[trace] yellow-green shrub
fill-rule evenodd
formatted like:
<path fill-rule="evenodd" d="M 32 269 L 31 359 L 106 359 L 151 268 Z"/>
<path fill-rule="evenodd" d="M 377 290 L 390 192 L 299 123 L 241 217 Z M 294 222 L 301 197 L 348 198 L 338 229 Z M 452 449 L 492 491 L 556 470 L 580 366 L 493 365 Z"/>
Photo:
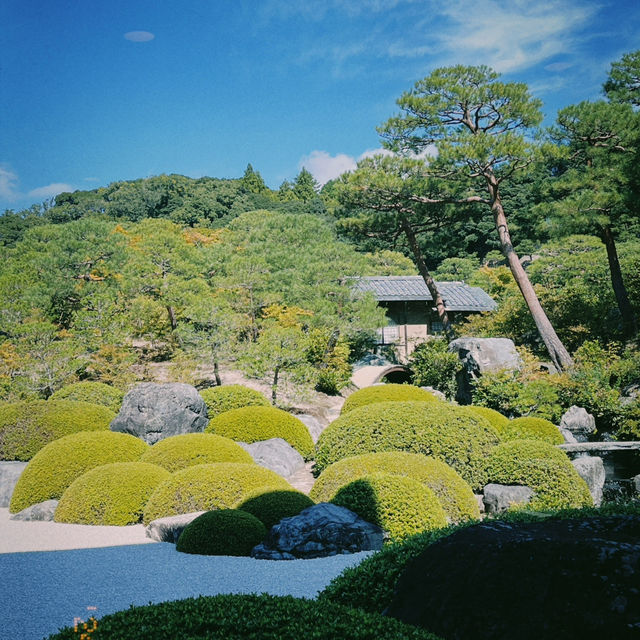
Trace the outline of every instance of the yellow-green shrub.
<path fill-rule="evenodd" d="M 502 440 L 518 440 L 523 439 L 538 440 L 554 444 L 564 444 L 564 439 L 558 428 L 551 422 L 543 418 L 535 417 L 520 417 L 510 421 L 501 433 Z"/>
<path fill-rule="evenodd" d="M 510 422 L 509 418 L 497 411 L 488 407 L 473 405 L 468 405 L 467 409 L 480 416 L 486 419 L 499 434 L 501 435 Z"/>
<path fill-rule="evenodd" d="M 249 406 L 269 406 L 269 402 L 262 393 L 253 389 L 240 385 L 225 385 L 201 390 L 200 394 L 204 400 L 207 406 L 209 420 L 224 412 L 234 409 Z"/>
<path fill-rule="evenodd" d="M 367 405 L 380 402 L 403 401 L 438 402 L 438 398 L 431 393 L 416 386 L 410 385 L 389 383 L 387 384 L 370 386 L 356 391 L 346 398 L 341 411 L 342 415 L 357 408 Z"/>
<path fill-rule="evenodd" d="M 260 520 L 268 530 L 284 518 L 295 516 L 305 509 L 315 504 L 311 498 L 302 492 L 294 490 L 268 490 L 260 489 L 250 494 L 236 508 L 248 512 Z"/>
<path fill-rule="evenodd" d="M 87 402 L 108 407 L 112 411 L 117 413 L 121 407 L 124 394 L 122 390 L 100 382 L 86 381 L 66 385 L 52 394 L 48 401 L 57 400 L 69 400 Z"/>
<path fill-rule="evenodd" d="M 169 472 L 156 465 L 139 462 L 121 462 L 104 465 L 89 471 L 78 478 L 64 491 L 53 518 L 56 522 L 98 525 L 123 525 L 135 524 L 141 521 L 144 508 L 148 500 L 159 485 L 170 478 Z"/>

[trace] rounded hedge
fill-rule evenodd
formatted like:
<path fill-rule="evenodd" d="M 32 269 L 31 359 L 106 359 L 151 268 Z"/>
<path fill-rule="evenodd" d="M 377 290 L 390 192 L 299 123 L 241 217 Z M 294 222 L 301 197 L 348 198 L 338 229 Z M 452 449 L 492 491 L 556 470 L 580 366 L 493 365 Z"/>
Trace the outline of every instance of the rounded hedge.
<path fill-rule="evenodd" d="M 240 385 L 225 385 L 210 388 L 199 391 L 207 406 L 209 420 L 224 412 L 231 410 L 248 406 L 270 406 L 269 402 L 262 393 L 253 389 Z"/>
<path fill-rule="evenodd" d="M 129 462 L 138 461 L 140 457 L 149 447 L 144 441 L 131 435 L 106 431 L 81 432 L 60 438 L 43 447 L 31 460 L 19 478 L 11 498 L 10 511 L 16 513 L 31 505 L 51 499 L 59 499 L 72 482 L 93 468 L 115 462 Z"/>
<path fill-rule="evenodd" d="M 223 509 L 207 512 L 199 516 L 186 526 L 179 538 L 176 545 L 176 550 L 185 553 L 205 555 L 243 556 L 249 556 L 253 548 L 264 540 L 267 534 L 265 526 L 258 518 L 247 512 L 229 509 Z"/>
<path fill-rule="evenodd" d="M 251 494 L 242 502 L 236 508 L 249 513 L 261 521 L 268 530 L 284 518 L 296 516 L 305 509 L 316 504 L 308 495 L 296 490 L 267 490 L 259 489 Z"/>
<path fill-rule="evenodd" d="M 273 438 L 282 438 L 298 451 L 307 461 L 312 457 L 314 447 L 313 442 L 306 425 L 297 418 L 285 411 L 272 407 L 253 406 L 234 409 L 219 415 L 210 421 L 205 431 L 227 437 L 237 441 L 249 443 L 266 440 Z"/>
<path fill-rule="evenodd" d="M 501 434 L 503 440 L 518 440 L 522 439 L 537 440 L 553 444 L 564 444 L 564 439 L 559 429 L 551 422 L 543 418 L 533 417 L 521 417 L 511 420 L 505 427 Z"/>
<path fill-rule="evenodd" d="M 409 477 L 419 482 L 433 491 L 444 509 L 448 520 L 455 523 L 471 519 L 476 520 L 480 518 L 479 506 L 471 488 L 454 469 L 440 460 L 419 454 L 396 451 L 366 454 L 343 459 L 327 467 L 316 481 L 310 493 L 310 497 L 317 502 L 330 502 L 339 490 L 348 483 L 370 474 L 380 472 Z"/>
<path fill-rule="evenodd" d="M 78 478 L 65 490 L 55 511 L 54 518 L 55 522 L 97 525 L 124 525 L 135 524 L 141 521 L 145 505 L 158 486 L 170 478 L 169 472 L 159 466 L 141 462 L 120 462 L 101 466 L 89 471 Z"/>
<path fill-rule="evenodd" d="M 56 391 L 50 396 L 49 401 L 56 400 L 68 400 L 81 401 L 104 406 L 117 413 L 121 407 L 124 394 L 122 390 L 100 382 L 86 381 L 67 385 Z"/>
<path fill-rule="evenodd" d="M 341 410 L 341 415 L 360 407 L 375 403 L 383 402 L 400 401 L 439 402 L 438 398 L 431 393 L 419 387 L 411 385 L 389 383 L 362 388 L 358 390 L 346 398 Z"/>
<path fill-rule="evenodd" d="M 330 424 L 321 435 L 316 446 L 316 471 L 322 471 L 329 465 L 342 459 L 364 453 L 391 451 L 406 451 L 435 457 L 452 466 L 473 489 L 481 488 L 486 482 L 486 458 L 499 442 L 499 436 L 487 421 L 465 408 L 442 402 L 397 402 L 375 403 L 350 411 Z"/>
<path fill-rule="evenodd" d="M 169 437 L 159 441 L 147 450 L 140 460 L 161 466 L 172 473 L 190 466 L 221 462 L 253 463 L 253 459 L 249 453 L 231 439 L 208 433 L 189 433 Z"/>
<path fill-rule="evenodd" d="M 420 532 L 448 526 L 446 515 L 434 492 L 416 480 L 406 477 L 383 473 L 376 473 L 365 476 L 346 485 L 337 492 L 331 502 L 349 509 L 367 521 L 377 525 L 388 532 L 391 541 L 399 540 Z"/>
<path fill-rule="evenodd" d="M 229 463 L 216 463 L 189 467 L 175 473 L 158 487 L 149 500 L 144 511 L 143 523 L 147 524 L 157 518 L 205 510 L 234 508 L 257 489 L 292 490 L 291 485 L 275 472 L 255 464 Z"/>
<path fill-rule="evenodd" d="M 488 407 L 473 405 L 468 405 L 467 409 L 480 416 L 486 419 L 497 432 L 501 435 L 510 422 L 509 418 L 497 411 Z"/>
<path fill-rule="evenodd" d="M 51 401 L 37 400 L 12 403 L 0 406 L 0 460 L 15 460 L 28 461 L 43 447 L 50 442 L 64 436 L 81 431 L 106 430 L 115 417 L 115 413 L 106 407 L 85 402 L 66 400 L 55 400 Z"/>

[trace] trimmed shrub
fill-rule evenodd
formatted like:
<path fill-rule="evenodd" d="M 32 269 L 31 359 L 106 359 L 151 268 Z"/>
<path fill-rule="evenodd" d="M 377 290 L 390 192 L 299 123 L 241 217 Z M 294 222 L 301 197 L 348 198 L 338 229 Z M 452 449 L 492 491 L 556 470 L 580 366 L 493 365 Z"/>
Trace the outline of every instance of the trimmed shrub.
<path fill-rule="evenodd" d="M 253 406 L 234 409 L 226 412 L 211 420 L 205 430 L 206 432 L 213 433 L 239 441 L 250 443 L 276 438 L 282 438 L 294 448 L 308 461 L 312 456 L 314 447 L 312 439 L 306 426 L 299 419 L 285 411 L 272 407 Z"/>
<path fill-rule="evenodd" d="M 78 478 L 64 491 L 54 515 L 55 522 L 97 525 L 124 525 L 135 524 L 141 521 L 144 508 L 148 500 L 159 485 L 170 478 L 169 472 L 156 465 L 140 462 L 118 462 L 97 467 Z"/>
<path fill-rule="evenodd" d="M 371 404 L 383 402 L 400 401 L 439 402 L 438 398 L 431 393 L 416 386 L 410 385 L 389 383 L 387 384 L 370 386 L 356 391 L 346 398 L 341 410 L 341 416 L 355 409 Z"/>
<path fill-rule="evenodd" d="M 311 498 L 302 492 L 294 490 L 264 490 L 260 489 L 248 496 L 243 502 L 238 505 L 237 509 L 248 512 L 260 520 L 268 530 L 284 518 L 295 516 L 305 509 L 316 504 Z"/>
<path fill-rule="evenodd" d="M 495 410 L 488 407 L 474 405 L 470 405 L 465 408 L 486 419 L 497 432 L 502 436 L 505 428 L 509 425 L 510 421 L 506 416 Z"/>
<path fill-rule="evenodd" d="M 538 440 L 552 444 L 564 444 L 564 439 L 559 429 L 551 422 L 545 419 L 537 417 L 520 417 L 510 421 L 501 434 L 503 440 L 519 440 L 523 439 L 532 440 Z"/>
<path fill-rule="evenodd" d="M 432 456 L 445 462 L 455 469 L 473 490 L 484 486 L 486 477 L 486 457 L 499 442 L 498 435 L 488 422 L 465 408 L 442 402 L 403 402 L 397 401 L 365 406 L 348 412 L 329 425 L 321 435 L 317 444 L 316 470 L 322 471 L 330 464 L 342 459 L 364 453 L 391 451 L 404 451 Z"/>
<path fill-rule="evenodd" d="M 234 508 L 254 491 L 258 489 L 291 490 L 291 485 L 275 472 L 255 464 L 229 463 L 216 463 L 189 467 L 175 473 L 158 487 L 149 500 L 144 511 L 143 523 L 147 524 L 157 518 L 204 510 L 223 509 Z"/>
<path fill-rule="evenodd" d="M 457 354 L 448 351 L 448 340 L 441 338 L 433 338 L 417 345 L 409 358 L 409 365 L 413 374 L 412 381 L 415 386 L 429 386 L 445 394 L 448 399 L 456 398 L 457 385 L 456 373 L 463 368 Z"/>
<path fill-rule="evenodd" d="M 136 462 L 149 447 L 144 441 L 131 435 L 106 431 L 81 432 L 60 438 L 50 443 L 40 450 L 29 463 L 19 478 L 11 498 L 10 510 L 13 514 L 33 504 L 52 499 L 59 499 L 72 482 L 93 468 L 115 462 Z"/>
<path fill-rule="evenodd" d="M 68 400 L 88 402 L 94 404 L 105 406 L 116 414 L 120 409 L 124 395 L 123 391 L 112 386 L 99 382 L 86 381 L 67 385 L 56 391 L 50 396 L 49 401 L 54 400 Z"/>
<path fill-rule="evenodd" d="M 207 406 L 209 420 L 221 414 L 227 411 L 248 406 L 270 406 L 269 402 L 262 393 L 253 389 L 240 385 L 226 385 L 204 389 L 199 392 Z"/>
<path fill-rule="evenodd" d="M 57 400 L 51 401 L 37 400 L 13 403 L 0 406 L 0 460 L 15 460 L 28 461 L 43 447 L 50 442 L 64 436 L 81 431 L 107 430 L 116 413 L 106 407 L 85 402 L 66 400 Z"/>
<path fill-rule="evenodd" d="M 208 433 L 189 433 L 169 437 L 159 441 L 147 450 L 140 460 L 146 462 L 158 465 L 173 473 L 174 472 L 195 465 L 221 462 L 254 463 L 251 455 L 231 439 Z"/>
<path fill-rule="evenodd" d="M 454 523 L 471 519 L 479 519 L 480 515 L 477 501 L 470 487 L 455 470 L 445 463 L 432 457 L 404 452 L 384 452 L 361 455 L 343 459 L 327 467 L 316 481 L 310 493 L 310 497 L 317 502 L 330 502 L 340 488 L 352 481 L 373 473 L 380 472 L 409 477 L 420 482 L 435 493 L 446 514 L 449 521 Z"/>
<path fill-rule="evenodd" d="M 447 526 L 446 515 L 434 492 L 416 480 L 406 477 L 382 473 L 375 473 L 356 480 L 341 488 L 336 494 L 331 502 L 349 509 L 367 521 L 377 525 L 388 532 L 391 540 L 399 540 L 420 532 Z"/>
<path fill-rule="evenodd" d="M 185 553 L 207 555 L 242 556 L 249 556 L 253 548 L 264 540 L 267 534 L 265 526 L 258 518 L 247 512 L 229 509 L 222 509 L 204 513 L 187 525 L 181 534 L 176 545 L 176 550 Z"/>
<path fill-rule="evenodd" d="M 326 640 L 330 638 L 347 638 L 351 640 L 370 640 L 374 638 L 390 638 L 406 640 L 439 640 L 437 636 L 426 631 L 381 615 L 368 613 L 329 602 L 320 603 L 314 600 L 300 599 L 289 596 L 255 595 L 226 595 L 203 596 L 135 607 L 101 617 L 94 636 L 101 640 L 139 640 L 142 629 L 150 629 L 155 640 L 173 640 L 173 638 L 243 640 L 250 638 L 265 640 Z M 50 636 L 48 640 L 77 640 L 78 634 L 73 627 L 68 627 Z"/>

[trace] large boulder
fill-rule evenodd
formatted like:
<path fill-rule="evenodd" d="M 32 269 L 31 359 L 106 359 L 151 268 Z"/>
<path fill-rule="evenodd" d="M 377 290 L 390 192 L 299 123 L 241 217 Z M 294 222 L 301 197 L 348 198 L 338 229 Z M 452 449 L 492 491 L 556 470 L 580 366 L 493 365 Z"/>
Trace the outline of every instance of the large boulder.
<path fill-rule="evenodd" d="M 271 470 L 280 475 L 286 478 L 292 475 L 305 466 L 304 460 L 301 454 L 282 438 L 274 438 L 249 444 L 242 442 L 238 442 L 252 457 L 256 463 Z"/>
<path fill-rule="evenodd" d="M 160 384 L 154 383 L 141 383 L 126 394 L 119 413 L 110 425 L 111 430 L 130 434 L 140 438 L 149 444 L 153 444 L 162 439 L 179 434 L 202 432 L 208 423 L 207 410 L 204 400 L 193 386 L 181 383 Z"/>
<path fill-rule="evenodd" d="M 299 515 L 282 519 L 280 523 L 273 526 L 266 540 L 251 551 L 252 558 L 281 560 L 301 558 L 313 558 L 352 553 L 368 550 L 379 550 L 383 547 L 384 533 L 381 528 L 364 520 L 348 509 L 334 504 L 321 503 L 303 510 Z"/>
<path fill-rule="evenodd" d="M 483 490 L 483 502 L 485 512 L 489 514 L 495 514 L 503 512 L 516 505 L 525 505 L 532 499 L 534 492 L 530 487 L 519 485 L 505 485 L 492 483 L 485 486 Z"/>
<path fill-rule="evenodd" d="M 53 521 L 55 512 L 58 505 L 58 500 L 51 499 L 30 506 L 10 516 L 10 520 L 29 521 Z"/>
<path fill-rule="evenodd" d="M 0 464 L 0 508 L 5 508 L 9 507 L 12 494 L 19 478 L 27 465 L 27 462 L 13 461 L 2 461 Z"/>
<path fill-rule="evenodd" d="M 602 458 L 595 456 L 590 456 L 586 455 L 572 460 L 572 464 L 580 476 L 585 480 L 593 499 L 595 506 L 600 506 L 603 498 L 603 489 L 605 484 L 606 474 L 604 464 Z"/>
<path fill-rule="evenodd" d="M 588 441 L 588 436 L 595 432 L 596 428 L 594 416 L 590 414 L 583 408 L 573 405 L 563 415 L 560 422 L 560 427 L 561 431 L 567 431 L 571 433 L 577 442 L 584 442 Z"/>
<path fill-rule="evenodd" d="M 146 536 L 154 540 L 176 544 L 179 537 L 188 524 L 204 513 L 206 511 L 198 511 L 189 513 L 155 519 L 148 524 L 145 529 Z"/>
<path fill-rule="evenodd" d="M 640 516 L 610 516 L 567 520 L 553 519 L 531 523 L 512 523 L 493 520 L 463 529 L 435 542 L 408 564 L 397 583 L 394 598 L 386 614 L 405 622 L 425 628 L 441 637 L 459 640 L 529 640 L 545 638 L 589 639 L 614 638 L 618 640 L 637 638 L 640 631 Z"/>

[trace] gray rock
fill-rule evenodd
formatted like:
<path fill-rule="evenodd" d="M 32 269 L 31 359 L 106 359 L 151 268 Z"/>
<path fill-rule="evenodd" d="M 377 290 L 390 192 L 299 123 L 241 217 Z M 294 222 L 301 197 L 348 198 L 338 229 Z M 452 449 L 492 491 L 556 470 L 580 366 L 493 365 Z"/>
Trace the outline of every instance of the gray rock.
<path fill-rule="evenodd" d="M 385 532 L 379 527 L 365 521 L 356 514 L 343 507 L 327 503 L 320 503 L 304 510 L 297 516 L 285 518 L 278 524 L 272 527 L 267 539 L 253 549 L 251 555 L 256 558 L 277 560 L 301 558 L 315 558 L 341 554 L 354 553 L 366 550 L 378 550 L 382 548 Z"/>
<path fill-rule="evenodd" d="M 595 418 L 583 408 L 572 405 L 561 418 L 560 429 L 570 431 L 578 442 L 586 442 L 590 434 L 594 433 L 596 429 L 595 422 Z"/>
<path fill-rule="evenodd" d="M 300 453 L 282 438 L 274 438 L 249 444 L 242 442 L 238 442 L 252 457 L 254 461 L 261 466 L 265 467 L 286 478 L 292 475 L 297 471 L 305 466 L 304 460 Z"/>
<path fill-rule="evenodd" d="M 192 522 L 196 518 L 206 512 L 204 511 L 194 512 L 161 518 L 151 521 L 145 530 L 147 537 L 160 542 L 169 542 L 175 544 L 186 526 Z"/>
<path fill-rule="evenodd" d="M 322 424 L 315 416 L 308 414 L 300 414 L 295 416 L 304 423 L 308 430 L 315 445 L 326 426 Z"/>
<path fill-rule="evenodd" d="M 426 391 L 427 391 L 439 399 L 443 401 L 446 401 L 447 399 L 444 393 L 430 386 L 424 386 L 420 388 Z"/>
<path fill-rule="evenodd" d="M 572 432 L 568 431 L 568 430 L 563 428 L 559 428 L 560 432 L 564 439 L 566 445 L 567 444 L 574 444 L 578 443 L 578 441 Z"/>
<path fill-rule="evenodd" d="M 194 386 L 181 383 L 162 384 L 150 383 L 141 383 L 126 394 L 120 411 L 110 426 L 111 430 L 130 434 L 140 438 L 149 444 L 153 444 L 162 439 L 175 435 L 198 432 L 202 432 L 208 423 L 206 404 Z"/>
<path fill-rule="evenodd" d="M 59 501 L 54 499 L 38 503 L 30 506 L 17 513 L 10 516 L 10 520 L 31 521 L 52 521 Z"/>
<path fill-rule="evenodd" d="M 640 474 L 638 474 L 632 479 L 634 488 L 637 495 L 638 496 L 640 496 Z"/>
<path fill-rule="evenodd" d="M 486 513 L 491 514 L 501 513 L 509 509 L 511 506 L 527 504 L 534 495 L 534 491 L 530 488 L 526 486 L 514 485 L 504 485 L 492 483 L 485 486 L 483 490 L 483 500 Z"/>
<path fill-rule="evenodd" d="M 12 494 L 16 484 L 22 472 L 29 463 L 18 461 L 4 461 L 0 463 L 0 508 L 4 508 L 9 507 Z"/>
<path fill-rule="evenodd" d="M 606 476 L 604 464 L 602 458 L 595 456 L 590 456 L 586 455 L 572 460 L 572 464 L 580 476 L 585 480 L 593 499 L 595 505 L 600 506 L 603 496 L 603 489 L 605 482 L 605 476 Z"/>

